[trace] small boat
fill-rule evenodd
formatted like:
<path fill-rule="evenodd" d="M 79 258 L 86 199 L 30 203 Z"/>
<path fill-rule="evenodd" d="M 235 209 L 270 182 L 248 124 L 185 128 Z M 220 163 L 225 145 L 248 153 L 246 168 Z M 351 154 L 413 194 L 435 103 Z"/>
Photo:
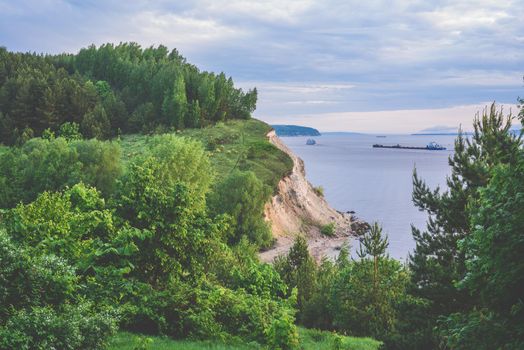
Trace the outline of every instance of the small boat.
<path fill-rule="evenodd" d="M 307 145 L 315 145 L 316 143 L 317 142 L 313 139 L 307 139 L 306 144 Z"/>
<path fill-rule="evenodd" d="M 388 136 L 382 135 L 378 135 L 375 137 L 380 138 L 385 138 Z"/>
<path fill-rule="evenodd" d="M 431 142 L 425 147 L 418 147 L 406 146 L 402 146 L 399 144 L 390 146 L 378 144 L 374 144 L 372 148 L 382 148 L 401 149 L 405 149 L 426 150 L 446 150 L 446 147 L 444 147 L 435 142 Z"/>

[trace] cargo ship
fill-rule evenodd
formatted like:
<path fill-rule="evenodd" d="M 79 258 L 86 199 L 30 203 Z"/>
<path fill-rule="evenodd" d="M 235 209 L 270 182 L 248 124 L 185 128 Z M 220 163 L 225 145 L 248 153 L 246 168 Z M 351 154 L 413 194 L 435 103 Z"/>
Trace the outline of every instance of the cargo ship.
<path fill-rule="evenodd" d="M 372 148 L 384 148 L 401 149 L 405 149 L 426 150 L 446 150 L 446 147 L 444 147 L 435 142 L 430 142 L 429 144 L 424 147 L 403 146 L 399 144 L 390 146 L 378 144 L 374 144 Z"/>

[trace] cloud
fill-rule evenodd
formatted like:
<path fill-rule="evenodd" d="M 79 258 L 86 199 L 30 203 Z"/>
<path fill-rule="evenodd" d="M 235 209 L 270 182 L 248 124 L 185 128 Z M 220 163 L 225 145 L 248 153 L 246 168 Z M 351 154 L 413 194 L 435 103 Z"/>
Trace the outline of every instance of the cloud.
<path fill-rule="evenodd" d="M 362 113 L 392 110 L 439 110 L 494 100 L 504 103 L 514 103 L 518 95 L 523 95 L 524 37 L 524 8 L 519 0 L 468 0 L 446 1 L 393 0 L 389 1 L 287 0 L 179 0 L 138 0 L 125 2 L 117 0 L 0 0 L 0 43 L 12 50 L 56 52 L 75 51 L 92 43 L 135 41 L 145 46 L 161 44 L 178 49 L 191 62 L 203 69 L 229 74 L 243 88 L 257 86 L 259 93 L 257 116 L 264 119 L 300 120 L 304 115 L 325 118 L 336 125 L 346 125 L 331 118 L 332 112 L 342 118 L 352 112 Z M 440 119 L 442 114 L 429 114 Z"/>

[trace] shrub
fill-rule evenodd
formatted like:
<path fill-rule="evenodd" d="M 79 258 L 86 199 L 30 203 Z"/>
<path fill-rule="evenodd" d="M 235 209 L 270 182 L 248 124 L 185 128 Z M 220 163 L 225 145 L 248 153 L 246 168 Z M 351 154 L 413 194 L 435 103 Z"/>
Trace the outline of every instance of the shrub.
<path fill-rule="evenodd" d="M 35 199 L 38 194 L 44 191 L 57 191 L 81 182 L 96 186 L 106 196 L 112 193 L 117 178 L 121 175 L 122 169 L 120 161 L 120 148 L 115 144 L 93 140 L 68 141 L 60 137 L 55 139 L 43 139 L 39 138 L 31 139 L 19 148 L 11 148 L 0 154 L 0 208 L 12 207 L 21 202 L 27 203 Z"/>
<path fill-rule="evenodd" d="M 78 140 L 82 139 L 82 135 L 80 132 L 80 128 L 78 124 L 73 122 L 67 122 L 61 125 L 59 130 L 58 135 L 69 141 L 74 140 Z"/>
<path fill-rule="evenodd" d="M 12 310 L 17 310 L 23 308 L 40 305 L 59 305 L 71 298 L 76 288 L 76 277 L 73 270 L 63 259 L 52 256 L 33 256 L 13 243 L 5 231 L 0 231 L 0 324 L 6 321 Z"/>
<path fill-rule="evenodd" d="M 321 234 L 327 236 L 331 237 L 335 235 L 335 223 L 332 222 L 332 223 L 327 224 L 322 226 L 320 230 Z"/>
<path fill-rule="evenodd" d="M 263 216 L 265 203 L 269 198 L 271 193 L 271 189 L 260 181 L 253 172 L 245 172 L 235 171 L 219 185 L 209 198 L 209 206 L 214 214 L 229 214 L 233 219 L 231 231 L 228 239 L 229 243 L 237 244 L 244 235 L 252 242 L 256 244 L 260 247 L 269 247 L 272 242 L 272 237 L 271 232 Z"/>
<path fill-rule="evenodd" d="M 299 337 L 297 329 L 294 323 L 294 318 L 288 314 L 283 314 L 272 322 L 270 327 L 268 331 L 268 342 L 272 349 L 289 350 L 298 348 L 299 344 Z"/>
<path fill-rule="evenodd" d="M 169 286 L 163 291 L 154 290 L 148 285 L 143 284 L 133 293 L 134 297 L 123 308 L 123 326 L 127 329 L 153 334 L 164 334 L 176 338 L 214 339 L 225 341 L 240 339 L 266 344 L 271 342 L 272 336 L 268 333 L 270 327 L 276 328 L 272 331 L 283 333 L 286 326 L 281 324 L 271 325 L 283 315 L 288 314 L 286 320 L 292 327 L 290 331 L 294 329 L 293 319 L 290 315 L 291 309 L 286 301 L 276 298 L 272 299 L 267 295 L 262 296 L 249 294 L 243 289 L 234 290 L 203 280 L 196 284 L 192 284 L 180 282 Z"/>
<path fill-rule="evenodd" d="M 85 303 L 78 305 L 65 305 L 61 310 L 56 311 L 50 307 L 34 307 L 28 310 L 19 310 L 8 320 L 6 324 L 0 327 L 0 349 L 4 350 L 13 349 L 36 349 L 40 350 L 55 349 L 104 349 L 110 336 L 116 332 L 117 328 L 116 320 L 113 314 L 109 312 L 98 313 L 93 311 L 90 305 Z"/>
<path fill-rule="evenodd" d="M 313 187 L 314 192 L 319 196 L 322 197 L 324 197 L 324 188 L 321 186 L 315 186 L 317 187 Z"/>

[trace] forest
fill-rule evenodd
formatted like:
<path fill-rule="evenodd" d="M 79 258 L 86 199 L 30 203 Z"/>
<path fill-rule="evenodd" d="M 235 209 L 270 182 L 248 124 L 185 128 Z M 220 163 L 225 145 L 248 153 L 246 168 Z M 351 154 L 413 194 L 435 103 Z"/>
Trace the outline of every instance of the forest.
<path fill-rule="evenodd" d="M 315 261 L 308 251 L 306 238 L 298 234 L 290 251 L 270 264 L 260 263 L 257 252 L 273 245 L 273 235 L 263 215 L 264 206 L 293 165 L 290 158 L 266 140 L 271 126 L 250 118 L 256 104 L 256 88 L 245 93 L 224 76 L 200 71 L 175 52 L 162 47 L 144 49 L 134 44 L 92 46 L 74 55 L 43 55 L 12 53 L 0 48 L 0 236 L 0 349 L 154 349 L 171 342 L 173 348 L 201 349 L 211 345 L 235 349 L 522 349 L 524 345 L 524 174 L 524 154 L 521 135 L 510 132 L 511 122 L 524 121 L 524 107 L 515 117 L 491 106 L 473 120 L 473 136 L 458 135 L 450 161 L 451 173 L 445 190 L 430 188 L 415 171 L 413 177 L 413 202 L 429 215 L 426 229 L 413 228 L 416 248 L 405 265 L 387 255 L 388 236 L 376 222 L 359 236 L 356 256 L 352 256 L 348 246 L 343 246 L 336 260 Z"/>
<path fill-rule="evenodd" d="M 121 134 L 143 132 L 178 130 L 190 127 L 200 127 L 231 119 L 248 119 L 255 108 L 257 97 L 256 89 L 245 92 L 234 87 L 233 81 L 222 73 L 218 75 L 200 70 L 187 62 L 176 50 L 169 51 L 163 46 L 142 49 L 137 43 L 122 43 L 118 45 L 109 44 L 85 48 L 76 54 L 47 55 L 28 53 L 12 53 L 0 47 L 0 142 L 11 145 L 22 143 L 32 137 L 39 137 L 47 128 L 56 133 L 65 122 L 79 124 L 81 133 L 87 138 L 106 139 Z"/>

